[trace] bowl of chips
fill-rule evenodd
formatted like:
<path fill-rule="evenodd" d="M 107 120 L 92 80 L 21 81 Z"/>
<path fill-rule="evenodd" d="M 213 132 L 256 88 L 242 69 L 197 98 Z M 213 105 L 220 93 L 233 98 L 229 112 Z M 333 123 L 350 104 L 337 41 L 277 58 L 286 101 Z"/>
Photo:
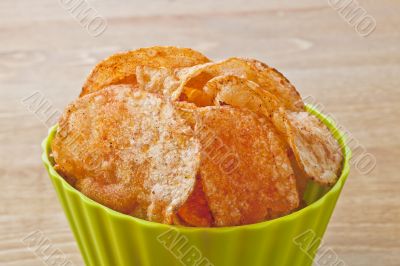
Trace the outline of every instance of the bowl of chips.
<path fill-rule="evenodd" d="M 319 244 L 349 172 L 350 151 L 344 137 L 331 120 L 312 107 L 305 105 L 296 89 L 281 73 L 261 62 L 253 59 L 232 58 L 214 63 L 200 53 L 187 48 L 167 47 L 150 47 L 113 55 L 98 64 L 87 79 L 78 98 L 66 108 L 58 124 L 53 127 L 44 141 L 42 158 L 87 265 L 311 265 Z"/>

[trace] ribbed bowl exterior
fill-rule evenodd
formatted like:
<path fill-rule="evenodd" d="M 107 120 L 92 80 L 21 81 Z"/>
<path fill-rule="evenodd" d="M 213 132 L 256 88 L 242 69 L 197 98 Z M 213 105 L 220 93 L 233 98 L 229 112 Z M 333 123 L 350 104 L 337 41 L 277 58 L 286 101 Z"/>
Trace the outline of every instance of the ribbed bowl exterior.
<path fill-rule="evenodd" d="M 341 177 L 333 187 L 328 190 L 310 183 L 305 196 L 305 201 L 311 204 L 300 210 L 284 217 L 273 220 L 251 225 L 221 228 L 193 228 L 172 226 L 145 221 L 116 212 L 93 201 L 82 194 L 67 183 L 53 168 L 50 153 L 51 142 L 56 130 L 56 126 L 50 129 L 49 135 L 43 142 L 43 153 L 42 158 L 66 215 L 86 265 L 146 265 L 156 266 L 160 265 L 235 266 L 272 265 L 276 266 L 311 265 L 334 209 L 336 203 L 349 172 L 349 161 L 352 153 L 345 144 L 345 138 L 330 120 L 311 107 L 307 107 L 308 111 L 321 119 L 330 129 L 343 148 L 345 158 Z"/>

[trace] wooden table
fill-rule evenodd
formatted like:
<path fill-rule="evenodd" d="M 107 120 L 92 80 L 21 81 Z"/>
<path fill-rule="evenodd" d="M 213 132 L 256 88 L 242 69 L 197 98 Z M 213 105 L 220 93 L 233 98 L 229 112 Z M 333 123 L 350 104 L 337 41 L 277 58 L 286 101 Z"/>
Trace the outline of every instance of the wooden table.
<path fill-rule="evenodd" d="M 43 265 L 45 257 L 28 248 L 25 238 L 32 233 L 40 231 L 54 248 L 59 249 L 74 265 L 82 265 L 82 260 L 55 193 L 40 160 L 40 142 L 45 137 L 48 125 L 43 122 L 47 115 L 33 113 L 27 108 L 25 99 L 35 93 L 39 93 L 50 102 L 52 110 L 61 110 L 76 97 L 87 74 L 97 61 L 117 51 L 155 45 L 175 45 L 195 48 L 216 60 L 233 56 L 256 57 L 281 70 L 297 87 L 303 96 L 310 96 L 324 108 L 325 113 L 331 113 L 343 128 L 351 132 L 357 147 L 366 148 L 360 155 L 369 153 L 377 162 L 375 169 L 364 175 L 360 166 L 354 165 L 324 239 L 324 246 L 331 249 L 348 265 L 400 265 L 400 177 L 398 173 L 400 150 L 400 1 L 359 1 L 359 5 L 376 20 L 376 30 L 364 38 L 329 4 L 337 1 L 213 1 L 209 0 L 193 1 L 87 1 L 107 22 L 107 29 L 99 37 L 94 37 L 75 19 L 76 13 L 67 10 L 62 1 L 50 0 L 33 1 L 23 0 L 18 1 L 4 0 L 0 3 L 0 173 L 1 177 L 0 210 L 0 265 Z"/>

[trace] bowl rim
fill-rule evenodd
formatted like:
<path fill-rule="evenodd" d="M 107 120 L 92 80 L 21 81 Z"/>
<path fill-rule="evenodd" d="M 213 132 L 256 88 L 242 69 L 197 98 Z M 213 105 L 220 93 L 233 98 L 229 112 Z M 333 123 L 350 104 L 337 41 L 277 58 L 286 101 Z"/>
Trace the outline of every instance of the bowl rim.
<path fill-rule="evenodd" d="M 330 188 L 328 192 L 311 204 L 299 210 L 287 215 L 275 219 L 247 225 L 220 227 L 190 227 L 164 224 L 148 221 L 115 211 L 91 199 L 73 187 L 60 175 L 55 170 L 49 156 L 51 149 L 51 142 L 56 132 L 58 124 L 55 125 L 48 129 L 48 134 L 41 144 L 42 150 L 42 154 L 41 158 L 49 174 L 51 179 L 56 179 L 62 184 L 62 188 L 71 193 L 78 195 L 81 200 L 90 206 L 96 208 L 100 208 L 113 218 L 124 220 L 128 222 L 133 222 L 140 225 L 153 228 L 156 227 L 161 228 L 178 230 L 182 232 L 211 231 L 225 232 L 239 229 L 252 230 L 274 225 L 277 223 L 288 222 L 297 218 L 312 210 L 312 209 L 321 208 L 328 199 L 341 191 L 348 176 L 350 171 L 350 167 L 351 151 L 347 144 L 347 137 L 336 125 L 334 121 L 326 115 L 323 114 L 314 107 L 310 105 L 306 105 L 306 111 L 320 119 L 329 129 L 341 147 L 343 155 L 342 170 L 341 175 L 335 184 Z"/>

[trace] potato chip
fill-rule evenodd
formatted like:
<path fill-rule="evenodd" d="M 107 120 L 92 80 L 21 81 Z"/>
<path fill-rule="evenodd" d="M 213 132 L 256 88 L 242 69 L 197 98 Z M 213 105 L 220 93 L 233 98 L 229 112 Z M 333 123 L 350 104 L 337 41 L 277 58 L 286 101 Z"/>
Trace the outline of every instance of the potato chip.
<path fill-rule="evenodd" d="M 258 73 L 256 82 L 259 83 L 262 88 L 267 89 L 267 91 L 274 95 L 282 101 L 286 109 L 293 111 L 304 111 L 304 103 L 299 93 L 296 89 L 284 75 L 274 68 L 269 67 L 269 66 L 262 62 L 254 59 L 245 59 L 245 61 L 251 65 Z"/>
<path fill-rule="evenodd" d="M 299 94 L 293 85 L 280 73 L 274 69 L 270 68 L 265 64 L 255 60 L 235 58 L 231 58 L 224 61 L 213 63 L 208 63 L 187 68 L 178 71 L 177 76 L 181 81 L 180 85 L 173 94 L 172 99 L 178 99 L 182 94 L 186 94 L 187 88 L 201 90 L 210 79 L 220 76 L 235 76 L 257 83 L 261 89 L 268 93 L 276 96 L 286 109 L 296 111 L 304 111 L 304 105 Z"/>
<path fill-rule="evenodd" d="M 156 68 L 162 67 L 171 69 L 188 67 L 209 62 L 209 59 L 200 53 L 189 48 L 163 47 L 158 46 L 154 47 L 144 48 L 123 53 L 116 54 L 100 62 L 93 70 L 87 79 L 82 89 L 81 96 L 94 92 L 110 85 L 119 84 L 130 84 L 134 85 L 137 83 L 136 78 L 136 70 L 137 66 L 144 66 Z"/>
<path fill-rule="evenodd" d="M 268 117 L 272 117 L 273 112 L 277 111 L 282 105 L 280 101 L 273 95 L 268 92 L 261 89 L 259 85 L 251 81 L 235 76 L 227 75 L 229 76 L 219 76 L 214 78 L 207 82 L 203 89 L 206 95 L 213 99 L 214 105 L 218 106 L 226 104 L 237 107 L 246 108 L 258 114 L 264 115 Z"/>
<path fill-rule="evenodd" d="M 196 135 L 200 140 L 202 153 L 201 157 L 200 172 L 203 188 L 216 226 L 228 226 L 255 223 L 273 217 L 288 213 L 297 207 L 299 203 L 296 187 L 295 178 L 285 151 L 282 144 L 277 137 L 272 125 L 265 119 L 248 110 L 241 110 L 227 106 L 216 107 L 215 106 L 199 108 L 195 131 Z"/>
<path fill-rule="evenodd" d="M 274 115 L 274 123 L 277 127 L 286 137 L 287 141 L 292 149 L 298 163 L 307 175 L 316 181 L 322 184 L 333 184 L 337 179 L 341 168 L 342 156 L 341 148 L 338 143 L 334 138 L 328 128 L 317 118 L 307 112 L 286 112 Z"/>
<path fill-rule="evenodd" d="M 200 145 L 193 131 L 175 109 L 173 105 L 164 99 L 153 94 L 138 90 L 126 85 L 116 85 L 80 98 L 67 108 L 61 120 L 55 137 L 52 143 L 52 148 L 57 170 L 64 175 L 75 178 L 77 188 L 93 199 L 115 210 L 152 221 L 171 223 L 176 212 L 187 199 L 193 190 L 195 183 L 200 161 Z"/>
<path fill-rule="evenodd" d="M 297 189 L 297 178 L 295 170 L 291 166 L 291 162 L 288 156 L 288 150 L 286 144 L 278 133 L 273 125 L 269 121 L 265 121 L 263 125 L 268 131 L 268 138 L 270 146 L 270 153 L 272 157 L 272 161 L 271 168 L 274 176 L 278 176 L 280 180 L 275 180 L 277 189 L 278 196 L 275 196 L 271 204 L 271 218 L 275 218 L 287 214 L 292 211 L 296 210 L 299 206 L 299 201 L 301 199 Z"/>
<path fill-rule="evenodd" d="M 191 226 L 204 227 L 209 227 L 213 225 L 213 220 L 203 189 L 203 187 L 199 176 L 194 189 L 192 193 L 189 197 L 185 204 L 181 206 L 178 212 L 179 217 L 187 224 Z"/>

